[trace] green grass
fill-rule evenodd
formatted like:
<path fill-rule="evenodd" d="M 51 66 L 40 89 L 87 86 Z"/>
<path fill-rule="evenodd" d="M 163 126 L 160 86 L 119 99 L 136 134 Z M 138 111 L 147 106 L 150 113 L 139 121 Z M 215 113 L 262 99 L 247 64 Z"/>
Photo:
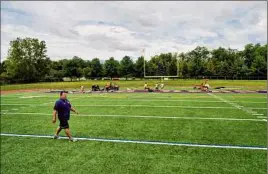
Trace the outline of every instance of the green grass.
<path fill-rule="evenodd" d="M 78 89 L 81 85 L 85 86 L 86 89 L 91 89 L 92 84 L 97 84 L 101 87 L 105 85 L 106 83 L 111 81 L 78 81 L 74 82 L 57 82 L 49 83 L 51 82 L 43 83 L 23 84 L 9 85 L 5 85 L 1 86 L 1 90 L 7 90 L 30 89 L 63 89 L 61 88 L 68 89 L 74 89 L 74 88 Z M 266 80 L 258 80 L 254 81 L 246 80 L 210 80 L 209 83 L 212 87 L 222 86 L 229 87 L 234 87 L 244 89 L 260 89 L 265 90 L 266 88 Z M 181 80 L 174 80 L 164 81 L 165 85 L 165 88 L 176 89 L 181 89 L 181 87 L 193 89 L 192 88 L 193 85 L 199 85 L 204 81 L 202 80 L 183 80 L 179 79 Z M 138 80 L 134 81 L 114 81 L 122 88 L 120 89 L 133 88 L 138 88 L 142 89 L 145 81 L 148 82 L 148 86 L 154 87 L 155 83 L 160 81 L 158 80 Z"/>
<path fill-rule="evenodd" d="M 267 146 L 267 122 L 263 121 L 228 120 L 226 119 L 246 119 L 263 120 L 257 116 L 248 113 L 243 109 L 238 109 L 229 104 L 204 93 L 200 94 L 132 93 L 124 93 L 120 94 L 111 93 L 107 94 L 68 94 L 69 99 L 80 115 L 71 114 L 70 126 L 74 137 L 84 137 L 131 140 L 192 143 L 199 144 L 245 146 Z M 207 147 L 185 147 L 160 145 L 120 143 L 88 141 L 79 141 L 75 143 L 70 143 L 66 140 L 54 140 L 38 138 L 8 137 L 1 136 L 1 173 L 184 173 L 216 174 L 226 173 L 251 174 L 266 173 L 266 151 L 262 150 L 236 149 L 223 149 Z M 54 103 L 58 98 L 58 94 L 48 94 L 35 92 L 35 93 L 8 94 L 1 97 L 1 113 L 1 129 L 1 133 L 53 135 L 57 125 L 52 124 L 52 112 Z M 246 108 L 250 108 L 266 117 L 267 113 L 266 109 L 267 103 L 265 94 L 214 94 L 224 99 L 235 103 Z M 225 118 L 226 120 L 204 120 L 204 118 Z M 21 98 L 26 96 L 40 96 L 32 98 Z M 159 118 L 161 117 L 176 117 L 174 118 Z M 153 116 L 145 118 L 139 116 Z M 183 119 L 180 117 L 189 117 Z M 194 117 L 197 119 L 188 119 Z"/>
<path fill-rule="evenodd" d="M 18 173 L 33 173 L 37 174 L 52 173 L 63 173 L 67 174 L 80 173 L 166 173 L 185 173 L 189 174 L 204 173 L 236 173 L 234 174 L 245 173 L 264 174 L 266 170 L 266 153 L 261 151 L 226 149 L 215 149 L 197 148 L 179 147 L 151 145 L 133 144 L 122 144 L 98 142 L 79 142 L 72 144 L 62 140 L 57 141 L 44 139 L 22 138 L 2 137 L 1 159 L 1 173 L 9 174 Z"/>

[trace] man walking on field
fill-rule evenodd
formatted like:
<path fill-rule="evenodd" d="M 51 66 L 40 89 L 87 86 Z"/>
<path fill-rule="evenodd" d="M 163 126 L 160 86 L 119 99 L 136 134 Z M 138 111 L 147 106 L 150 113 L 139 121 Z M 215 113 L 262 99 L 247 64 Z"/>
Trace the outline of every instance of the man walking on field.
<path fill-rule="evenodd" d="M 54 108 L 53 115 L 53 121 L 52 121 L 55 125 L 57 116 L 58 114 L 58 119 L 60 123 L 58 129 L 57 127 L 56 132 L 54 136 L 54 139 L 58 139 L 59 137 L 59 133 L 60 133 L 62 129 L 64 129 L 66 134 L 69 138 L 69 141 L 74 142 L 77 140 L 73 139 L 70 131 L 68 121 L 70 118 L 70 111 L 72 111 L 78 114 L 75 110 L 71 105 L 69 101 L 68 99 L 67 101 L 67 93 L 63 91 L 61 91 L 60 94 L 60 99 L 56 101 Z"/>

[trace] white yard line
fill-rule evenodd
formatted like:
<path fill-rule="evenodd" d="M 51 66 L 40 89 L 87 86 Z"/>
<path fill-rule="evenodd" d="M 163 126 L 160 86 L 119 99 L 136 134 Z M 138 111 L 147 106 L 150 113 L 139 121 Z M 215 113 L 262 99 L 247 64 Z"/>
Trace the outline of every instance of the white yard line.
<path fill-rule="evenodd" d="M 206 93 L 211 96 L 212 96 L 212 97 L 217 99 L 230 105 L 234 107 L 235 108 L 240 109 L 243 108 L 239 105 L 237 105 L 237 104 L 224 99 L 221 97 L 215 95 L 211 93 Z"/>
<path fill-rule="evenodd" d="M 222 109 L 220 108 L 227 109 L 234 109 L 231 107 L 208 107 L 204 106 L 204 107 L 186 106 L 176 106 L 164 105 L 160 106 L 144 105 L 78 105 L 80 104 L 74 106 L 87 107 L 138 107 L 155 108 L 190 108 L 203 109 L 201 108 L 208 109 Z M 40 104 L 0 104 L 3 106 L 10 106 L 8 105 L 13 106 L 40 106 Z M 43 105 L 42 103 L 41 105 Z"/>
<path fill-rule="evenodd" d="M 206 103 L 223 103 L 223 101 L 213 100 L 164 100 L 166 99 L 162 100 L 148 99 L 141 99 L 137 100 L 137 99 L 120 98 L 116 100 L 112 98 L 113 99 L 110 99 L 106 98 L 109 100 L 105 100 L 108 102 L 125 101 L 130 101 L 147 102 L 153 102 L 151 101 L 160 102 L 189 102 Z M 253 103 L 257 104 L 266 103 L 268 102 L 249 102 L 241 101 L 238 103 Z M 101 101 L 100 99 L 101 102 L 105 102 L 106 101 Z M 94 100 L 97 101 L 99 100 Z"/>
<path fill-rule="evenodd" d="M 75 137 L 74 137 L 76 139 L 82 141 L 92 141 L 105 142 L 122 143 L 126 143 L 143 144 L 158 145 L 177 146 L 193 147 L 210 148 L 216 148 L 231 149 L 235 149 L 254 150 L 267 150 L 267 147 L 249 146 L 243 146 L 225 145 L 205 144 L 190 143 L 174 142 L 168 142 L 152 141 L 148 141 L 132 140 L 116 139 L 96 138 Z M 47 138 L 52 139 L 53 137 L 54 136 L 46 135 L 33 135 L 21 134 L 17 134 L 1 133 L 1 136 L 18 137 L 38 138 Z M 68 137 L 60 137 L 60 139 L 68 139 Z"/>
<path fill-rule="evenodd" d="M 264 119 L 268 117 L 262 116 L 257 116 L 257 118 L 264 118 Z"/>
<path fill-rule="evenodd" d="M 154 108 L 182 108 L 199 109 L 242 109 L 243 107 L 244 106 L 240 106 L 241 108 L 228 107 L 224 107 L 202 106 L 184 106 L 166 105 L 155 105 L 157 106 L 149 105 L 130 105 L 132 104 L 126 105 L 93 105 L 80 105 L 78 104 L 74 106 L 85 107 L 137 107 Z M 11 104 L 0 104 L 3 106 L 22 106 L 40 106 L 40 104 L 15 104 L 13 103 Z M 248 108 L 251 109 L 268 109 L 266 108 Z M 41 104 L 41 105 L 45 105 L 43 104 Z"/>
<path fill-rule="evenodd" d="M 263 120 L 259 119 L 253 119 L 255 118 L 250 119 L 232 118 L 224 118 L 206 117 L 185 117 L 167 116 L 153 116 L 135 115 L 114 115 L 96 114 L 81 114 L 77 115 L 73 115 L 73 117 L 81 116 L 94 117 L 114 117 L 131 118 L 140 118 L 157 119 L 177 119 L 194 120 L 211 120 L 228 121 L 248 121 L 259 122 L 263 122 Z M 17 115 L 51 115 L 51 113 L 13 113 L 9 112 L 11 113 L 2 113 L 2 116 Z"/>
<path fill-rule="evenodd" d="M 208 95 L 209 95 L 228 104 L 234 107 L 234 108 L 238 108 L 236 109 L 242 110 L 249 114 L 254 115 L 261 115 L 259 114 L 255 111 L 251 110 L 254 109 L 268 109 L 266 108 L 249 108 L 239 105 L 235 103 L 222 98 L 222 97 L 216 95 L 211 93 L 208 93 Z"/>
<path fill-rule="evenodd" d="M 265 115 L 263 114 L 251 114 L 254 115 Z"/>
<path fill-rule="evenodd" d="M 191 100 L 192 98 L 189 100 L 184 100 L 172 98 L 156 99 L 158 98 L 139 98 L 141 99 L 133 98 L 123 97 L 119 98 L 113 97 L 107 97 L 107 100 L 104 101 L 112 101 L 110 102 L 119 101 L 130 101 L 149 102 L 153 101 L 158 102 L 164 102 L 162 101 L 169 102 L 189 102 L 206 103 L 221 103 L 225 101 L 219 100 L 204 100 L 206 99 L 200 100 Z M 80 96 L 75 98 L 70 98 L 71 103 L 74 100 L 81 99 L 82 102 L 85 98 L 94 98 L 89 96 L 89 97 Z M 239 101 L 235 101 L 233 102 L 240 103 L 254 103 L 259 104 L 266 103 L 268 102 L 255 102 Z M 103 97 L 95 97 L 102 100 L 103 100 Z M 4 102 L 10 102 L 10 101 L 1 101 Z M 12 103 L 13 100 L 11 100 Z M 207 98 L 209 98 L 208 96 Z"/>

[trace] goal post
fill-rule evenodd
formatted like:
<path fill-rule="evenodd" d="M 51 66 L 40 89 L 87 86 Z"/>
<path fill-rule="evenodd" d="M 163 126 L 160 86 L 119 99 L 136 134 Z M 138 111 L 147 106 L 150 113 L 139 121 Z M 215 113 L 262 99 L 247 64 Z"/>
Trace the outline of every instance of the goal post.
<path fill-rule="evenodd" d="M 178 52 L 174 52 L 172 53 L 172 57 L 175 57 L 176 55 L 176 75 L 171 75 L 167 74 L 163 75 L 146 75 L 146 61 L 150 61 L 153 56 L 151 55 L 146 55 L 145 53 L 145 49 L 142 49 L 141 53 L 144 59 L 143 67 L 144 73 L 144 78 L 160 78 L 162 80 L 165 78 L 178 78 L 179 76 L 179 63 Z"/>

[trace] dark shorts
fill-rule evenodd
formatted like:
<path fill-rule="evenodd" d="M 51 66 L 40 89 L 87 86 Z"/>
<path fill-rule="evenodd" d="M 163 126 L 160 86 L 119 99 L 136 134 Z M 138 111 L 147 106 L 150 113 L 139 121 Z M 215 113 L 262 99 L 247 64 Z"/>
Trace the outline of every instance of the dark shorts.
<path fill-rule="evenodd" d="M 60 122 L 59 126 L 62 130 L 63 129 L 69 128 L 68 120 L 59 120 Z"/>

